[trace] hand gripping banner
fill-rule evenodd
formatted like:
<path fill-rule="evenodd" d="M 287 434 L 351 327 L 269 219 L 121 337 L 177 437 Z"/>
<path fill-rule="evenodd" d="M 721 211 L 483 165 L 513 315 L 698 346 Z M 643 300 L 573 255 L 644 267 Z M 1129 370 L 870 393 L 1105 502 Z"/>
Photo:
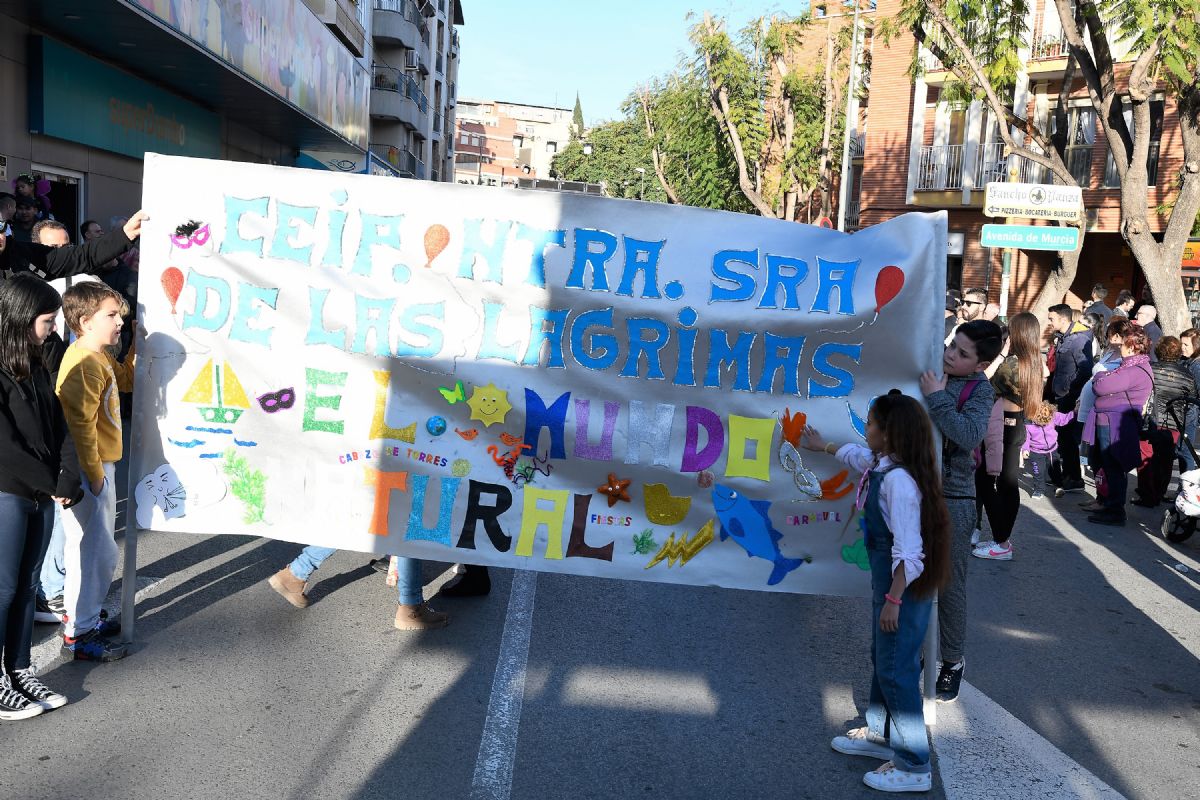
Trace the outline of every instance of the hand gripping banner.
<path fill-rule="evenodd" d="M 857 480 L 832 457 L 797 447 L 806 419 L 833 441 L 861 441 L 871 399 L 895 387 L 918 397 L 917 375 L 940 362 L 946 240 L 945 215 L 910 214 L 854 234 L 730 213 L 552 192 L 504 190 L 153 155 L 146 159 L 144 206 L 152 215 L 143 235 L 139 297 L 144 336 L 138 357 L 131 467 L 133 514 L 138 528 L 191 533 L 237 533 L 360 551 L 615 578 L 807 593 L 862 595 L 868 591 L 867 561 L 853 509 Z"/>

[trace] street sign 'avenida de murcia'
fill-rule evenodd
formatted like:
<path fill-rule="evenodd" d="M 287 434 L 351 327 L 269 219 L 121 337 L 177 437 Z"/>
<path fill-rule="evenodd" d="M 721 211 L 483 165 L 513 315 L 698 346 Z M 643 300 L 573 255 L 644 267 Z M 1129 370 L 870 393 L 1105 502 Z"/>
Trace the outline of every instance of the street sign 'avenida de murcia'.
<path fill-rule="evenodd" d="M 1020 217 L 1051 220 L 1062 222 L 1078 222 L 1082 217 L 1082 188 L 1075 186 L 998 182 L 989 182 L 986 187 L 983 211 L 986 217 Z"/>

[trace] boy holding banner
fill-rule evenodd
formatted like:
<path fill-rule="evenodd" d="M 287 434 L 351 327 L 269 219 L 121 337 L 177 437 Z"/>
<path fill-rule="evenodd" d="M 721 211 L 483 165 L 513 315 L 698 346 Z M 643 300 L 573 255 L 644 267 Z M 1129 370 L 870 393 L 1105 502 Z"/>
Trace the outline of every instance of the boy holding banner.
<path fill-rule="evenodd" d="M 939 621 L 941 665 L 937 685 L 937 700 L 951 703 L 957 698 L 965 664 L 964 645 L 966 626 L 966 575 L 972 549 L 970 538 L 976 521 L 974 477 L 977 465 L 976 452 L 984 437 L 995 400 L 993 391 L 983 371 L 1002 350 L 1002 331 L 994 322 L 976 319 L 960 325 L 944 352 L 942 377 L 929 370 L 920 376 L 920 386 L 928 407 L 929 416 L 943 437 L 942 466 L 943 490 L 952 525 L 950 554 L 951 572 L 949 583 L 939 591 Z"/>

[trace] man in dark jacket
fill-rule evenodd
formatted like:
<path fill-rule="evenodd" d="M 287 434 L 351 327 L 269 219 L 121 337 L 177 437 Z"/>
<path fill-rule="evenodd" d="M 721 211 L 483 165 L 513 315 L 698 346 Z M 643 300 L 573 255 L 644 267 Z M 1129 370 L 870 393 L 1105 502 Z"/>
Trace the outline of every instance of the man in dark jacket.
<path fill-rule="evenodd" d="M 119 230 L 112 231 L 103 237 L 80 245 L 55 248 L 33 243 L 23 243 L 0 234 L 0 270 L 5 276 L 21 272 L 32 272 L 46 279 L 62 278 L 83 273 L 95 273 L 102 270 L 103 265 L 127 251 L 133 242 L 140 234 L 142 223 L 149 217 L 143 212 L 139 211 Z"/>
<path fill-rule="evenodd" d="M 1093 313 L 1102 317 L 1106 330 L 1114 312 L 1107 306 L 1104 301 L 1107 296 L 1107 288 L 1102 283 L 1098 283 L 1093 286 L 1091 293 L 1092 303 L 1083 309 L 1083 314 Z"/>
<path fill-rule="evenodd" d="M 1049 308 L 1049 321 L 1056 334 L 1056 342 L 1050 354 L 1051 374 L 1046 384 L 1046 399 L 1054 403 L 1060 412 L 1075 411 L 1081 390 L 1092 374 L 1093 358 L 1091 351 L 1092 332 L 1085 324 L 1072 322 L 1072 309 L 1065 303 Z M 1080 491 L 1084 486 L 1079 452 L 1083 428 L 1081 421 L 1075 420 L 1066 425 L 1057 427 L 1059 442 L 1059 452 L 1062 462 L 1062 479 L 1059 492 Z"/>

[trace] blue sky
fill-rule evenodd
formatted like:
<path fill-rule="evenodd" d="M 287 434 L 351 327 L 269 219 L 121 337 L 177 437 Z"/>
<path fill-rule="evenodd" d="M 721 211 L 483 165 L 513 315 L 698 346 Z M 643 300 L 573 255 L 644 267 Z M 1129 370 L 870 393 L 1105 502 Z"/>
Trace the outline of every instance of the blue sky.
<path fill-rule="evenodd" d="M 460 28 L 461 60 L 458 91 L 459 97 L 486 98 L 571 108 L 579 91 L 587 124 L 620 117 L 620 104 L 636 85 L 674 68 L 682 51 L 688 49 L 686 13 L 707 10 L 730 19 L 733 31 L 755 16 L 783 10 L 795 14 L 807 8 L 807 2 L 786 3 L 775 0 L 618 0 L 581 2 L 577 0 L 463 0 L 465 25 Z"/>

